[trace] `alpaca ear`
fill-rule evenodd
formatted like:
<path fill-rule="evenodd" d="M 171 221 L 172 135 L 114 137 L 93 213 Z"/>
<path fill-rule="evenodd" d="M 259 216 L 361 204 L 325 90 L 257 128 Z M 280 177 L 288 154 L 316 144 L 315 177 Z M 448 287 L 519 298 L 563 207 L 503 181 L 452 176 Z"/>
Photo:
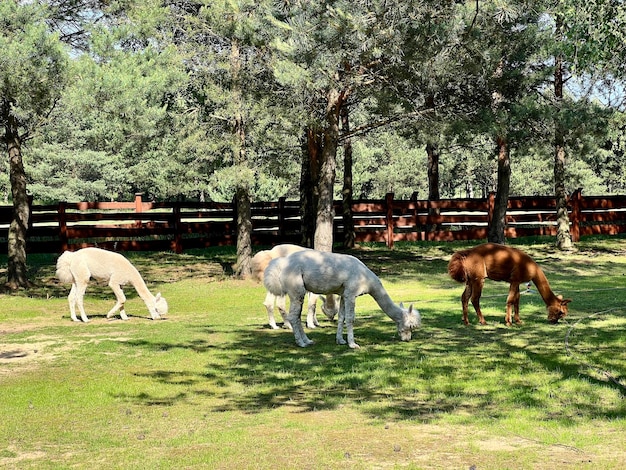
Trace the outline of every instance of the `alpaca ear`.
<path fill-rule="evenodd" d="M 410 304 L 407 311 L 408 311 L 409 314 L 412 313 L 413 309 L 413 304 Z M 399 305 L 400 308 L 404 310 L 405 308 L 403 302 L 400 302 Z"/>
<path fill-rule="evenodd" d="M 156 301 L 157 301 L 161 298 L 161 294 L 159 291 L 155 297 Z"/>
<path fill-rule="evenodd" d="M 573 300 L 571 299 L 563 299 L 563 296 L 559 294 L 559 295 L 556 296 L 557 298 L 561 303 L 561 305 L 566 305 Z"/>

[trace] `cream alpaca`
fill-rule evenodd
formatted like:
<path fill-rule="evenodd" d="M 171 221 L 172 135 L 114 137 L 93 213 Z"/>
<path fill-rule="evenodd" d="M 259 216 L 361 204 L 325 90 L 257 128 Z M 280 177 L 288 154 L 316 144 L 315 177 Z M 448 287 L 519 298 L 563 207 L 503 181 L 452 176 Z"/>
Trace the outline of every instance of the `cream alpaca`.
<path fill-rule="evenodd" d="M 84 309 L 83 299 L 90 278 L 106 281 L 113 291 L 117 300 L 116 304 L 107 314 L 107 318 L 112 317 L 118 310 L 123 321 L 128 319 L 124 309 L 126 298 L 122 290 L 121 286 L 131 283 L 145 303 L 153 320 L 167 314 L 168 308 L 167 302 L 159 293 L 155 296 L 151 294 L 137 269 L 121 254 L 97 248 L 85 248 L 74 252 L 66 251 L 59 257 L 56 267 L 56 276 L 63 283 L 73 283 L 68 297 L 71 317 L 73 321 L 78 321 L 76 314 L 77 305 L 83 322 L 89 322 Z"/>
<path fill-rule="evenodd" d="M 289 244 L 281 244 L 274 247 L 270 250 L 264 250 L 257 253 L 251 260 L 252 270 L 253 275 L 258 281 L 263 281 L 264 272 L 271 260 L 282 257 L 288 256 L 293 253 L 309 249 L 297 245 Z M 321 296 L 317 294 L 309 293 L 308 298 L 307 327 L 312 329 L 318 327 L 319 323 L 317 319 L 316 306 L 318 297 L 322 298 L 322 303 L 321 307 L 324 314 L 332 321 L 337 313 L 336 299 L 334 295 L 325 296 Z M 286 299 L 284 295 L 276 296 L 268 291 L 263 304 L 266 308 L 268 316 L 270 327 L 274 329 L 278 329 L 274 316 L 274 308 L 276 307 L 281 315 L 286 327 L 292 329 L 290 322 L 286 318 L 287 313 L 286 306 Z"/>
<path fill-rule="evenodd" d="M 303 348 L 313 343 L 306 335 L 300 321 L 303 300 L 307 290 L 319 294 L 337 294 L 341 297 L 336 338 L 337 344 L 347 344 L 351 348 L 359 348 L 354 338 L 353 326 L 355 317 L 355 297 L 365 294 L 371 295 L 386 314 L 395 321 L 400 338 L 404 341 L 410 341 L 413 329 L 421 325 L 421 317 L 419 311 L 413 309 L 412 305 L 406 310 L 402 304 L 397 305 L 391 300 L 378 277 L 358 259 L 349 255 L 309 250 L 295 253 L 287 257 L 272 260 L 265 271 L 264 286 L 275 295 L 289 295 L 291 303 L 287 319 L 292 323 L 296 343 Z M 347 327 L 347 343 L 343 336 L 343 329 L 344 319 Z"/>

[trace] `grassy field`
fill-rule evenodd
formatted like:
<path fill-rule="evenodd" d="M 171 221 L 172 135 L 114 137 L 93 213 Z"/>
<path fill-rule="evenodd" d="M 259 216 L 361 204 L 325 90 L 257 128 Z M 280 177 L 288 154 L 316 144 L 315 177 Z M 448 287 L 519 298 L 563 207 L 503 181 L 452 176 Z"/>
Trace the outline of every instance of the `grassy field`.
<path fill-rule="evenodd" d="M 481 302 L 488 324 L 480 327 L 470 309 L 471 326 L 462 325 L 460 298 L 463 287 L 447 277 L 446 266 L 451 254 L 469 243 L 398 244 L 392 252 L 381 246 L 366 246 L 352 252 L 377 273 L 395 302 L 415 302 L 424 320 L 410 343 L 398 341 L 393 323 L 368 295 L 357 299 L 356 339 L 362 349 L 354 350 L 335 344 L 335 326 L 320 313 L 321 328 L 306 332 L 316 343 L 307 349 L 297 348 L 290 330 L 270 330 L 263 305 L 264 289 L 256 283 L 231 278 L 234 249 L 214 249 L 184 253 L 127 253 L 155 294 L 159 290 L 170 303 L 168 319 L 154 322 L 133 289 L 126 287 L 128 322 L 104 317 L 115 301 L 109 287 L 92 283 L 84 300 L 91 323 L 71 323 L 66 298 L 69 288 L 54 281 L 54 256 L 29 256 L 35 287 L 28 292 L 0 295 L 0 468 L 122 468 L 317 469 L 321 468 L 496 469 L 623 469 L 626 459 L 626 238 L 591 239 L 579 243 L 577 252 L 563 255 L 552 248 L 550 240 L 512 241 L 533 256 L 544 269 L 555 291 L 573 299 L 568 317 L 556 326 L 548 323 L 544 303 L 535 291 L 521 296 L 522 326 L 505 327 L 503 318 L 508 285 L 487 281 Z"/>

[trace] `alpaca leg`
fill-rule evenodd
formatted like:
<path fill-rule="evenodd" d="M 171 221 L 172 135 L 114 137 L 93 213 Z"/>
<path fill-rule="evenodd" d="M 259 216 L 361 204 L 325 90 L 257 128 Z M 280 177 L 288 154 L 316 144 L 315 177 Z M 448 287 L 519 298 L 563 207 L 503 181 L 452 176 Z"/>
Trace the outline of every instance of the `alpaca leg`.
<path fill-rule="evenodd" d="M 358 349 L 359 345 L 355 342 L 353 329 L 354 325 L 355 317 L 355 298 L 349 298 L 344 303 L 344 308 L 345 318 L 347 333 L 347 338 L 348 346 L 353 349 Z"/>
<path fill-rule="evenodd" d="M 117 301 L 113 308 L 107 313 L 107 318 L 111 318 L 118 310 L 122 319 L 123 320 L 129 320 L 125 312 L 124 307 L 126 300 L 126 298 L 119 284 L 112 281 L 109 281 L 109 286 L 113 291 L 116 297 Z"/>
<path fill-rule="evenodd" d="M 290 329 L 291 331 L 292 327 L 291 324 L 287 318 L 288 314 L 286 303 L 286 296 L 277 296 L 275 300 L 276 300 L 275 305 L 280 314 L 284 324 L 284 328 Z"/>
<path fill-rule="evenodd" d="M 469 325 L 468 312 L 468 308 L 469 300 L 471 296 L 471 286 L 468 282 L 465 287 L 464 291 L 461 298 L 462 302 L 462 317 L 464 325 Z"/>
<path fill-rule="evenodd" d="M 265 306 L 268 316 L 269 324 L 272 329 L 279 329 L 275 321 L 274 314 L 274 308 L 275 300 L 277 299 L 274 295 L 267 291 L 263 305 Z"/>
<path fill-rule="evenodd" d="M 344 299 L 345 298 L 341 297 L 340 302 L 338 314 L 338 322 L 337 327 L 336 340 L 337 344 L 342 345 L 348 344 L 347 342 L 343 337 L 343 330 L 345 318 L 345 304 Z"/>
<path fill-rule="evenodd" d="M 480 308 L 480 298 L 484 284 L 484 279 L 476 281 L 472 283 L 473 285 L 471 291 L 471 301 L 476 313 L 480 323 L 485 326 L 486 322 Z"/>
<path fill-rule="evenodd" d="M 299 347 L 306 347 L 314 343 L 306 335 L 302 325 L 301 316 L 305 293 L 295 296 L 290 296 L 290 304 L 289 313 L 286 320 L 288 320 L 292 327 L 296 343 Z"/>
<path fill-rule="evenodd" d="M 71 319 L 76 322 L 78 322 L 79 321 L 76 315 L 77 292 L 77 288 L 76 284 L 72 284 L 72 285 L 68 298 Z"/>
<path fill-rule="evenodd" d="M 87 285 L 86 283 L 78 283 L 74 285 L 76 285 L 75 298 L 75 302 L 78 307 L 81 316 L 82 322 L 90 322 L 86 315 L 83 302 L 86 289 Z"/>
<path fill-rule="evenodd" d="M 505 322 L 507 326 L 511 326 L 511 310 L 514 309 L 514 320 L 516 324 L 521 324 L 521 321 L 519 317 L 519 302 L 520 300 L 519 283 L 512 282 L 510 285 L 509 293 L 507 298 Z"/>
<path fill-rule="evenodd" d="M 308 300 L 307 323 L 307 327 L 313 329 L 320 325 L 319 324 L 316 315 L 317 300 L 320 295 L 309 292 L 308 296 Z"/>
<path fill-rule="evenodd" d="M 524 324 L 523 323 L 520 318 L 519 311 L 519 293 L 518 293 L 516 301 L 514 305 L 514 322 L 518 325 Z"/>

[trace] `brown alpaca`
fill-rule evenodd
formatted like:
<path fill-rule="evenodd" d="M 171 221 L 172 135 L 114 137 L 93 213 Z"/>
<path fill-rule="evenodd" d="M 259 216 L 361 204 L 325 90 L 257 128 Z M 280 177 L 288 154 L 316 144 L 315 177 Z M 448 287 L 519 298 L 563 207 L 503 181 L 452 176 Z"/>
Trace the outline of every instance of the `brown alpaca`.
<path fill-rule="evenodd" d="M 510 286 L 507 302 L 506 315 L 505 319 L 507 326 L 511 326 L 511 309 L 514 308 L 514 322 L 521 325 L 519 314 L 519 303 L 520 297 L 519 284 L 530 281 L 535 284 L 547 307 L 548 313 L 548 320 L 552 323 L 557 323 L 560 318 L 565 317 L 568 313 L 567 305 L 571 300 L 555 295 L 551 289 L 547 279 L 542 270 L 532 258 L 518 249 L 503 245 L 491 243 L 487 243 L 465 250 L 459 251 L 452 256 L 448 266 L 449 275 L 458 282 L 465 283 L 466 287 L 462 295 L 463 321 L 468 326 L 468 305 L 470 298 L 481 325 L 486 323 L 480 308 L 480 299 L 485 279 L 509 282 Z"/>

